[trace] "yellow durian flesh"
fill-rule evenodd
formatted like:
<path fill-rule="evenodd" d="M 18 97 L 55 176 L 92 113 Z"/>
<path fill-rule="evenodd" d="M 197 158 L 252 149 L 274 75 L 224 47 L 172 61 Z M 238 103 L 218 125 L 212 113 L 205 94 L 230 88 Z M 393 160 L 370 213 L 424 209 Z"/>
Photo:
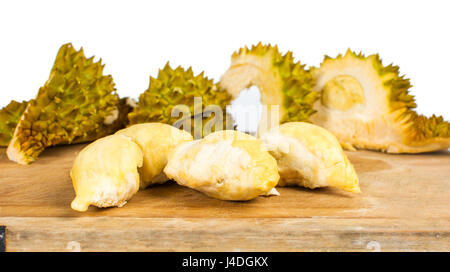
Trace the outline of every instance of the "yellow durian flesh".
<path fill-rule="evenodd" d="M 277 161 L 280 177 L 279 186 L 296 185 L 313 189 L 314 188 L 331 186 L 355 193 L 360 192 L 358 177 L 352 165 L 344 153 L 338 141 L 334 135 L 328 131 L 318 126 L 309 123 L 301 122 L 291 122 L 280 125 L 280 128 L 275 128 L 261 136 L 261 140 L 265 143 L 269 151 Z"/>
<path fill-rule="evenodd" d="M 70 173 L 76 195 L 71 204 L 72 209 L 79 211 L 86 211 L 90 205 L 101 207 L 123 206 L 139 189 L 139 178 L 138 167 L 141 167 L 143 163 L 143 153 L 137 144 L 133 142 L 130 138 L 122 135 L 112 135 L 97 140 L 87 146 L 77 155 Z"/>
<path fill-rule="evenodd" d="M 236 131 L 227 130 L 215 132 L 200 140 L 181 144 L 170 154 L 168 163 L 164 170 L 168 177 L 175 180 L 178 184 L 192 188 L 214 198 L 225 200 L 234 200 L 243 201 L 252 199 L 261 195 L 278 194 L 274 188 L 279 180 L 276 161 L 267 151 L 263 143 L 255 137 Z"/>
<path fill-rule="evenodd" d="M 327 82 L 322 89 L 321 102 L 326 107 L 344 111 L 349 109 L 357 103 L 363 104 L 365 102 L 363 90 L 361 84 L 357 80 L 350 76 L 346 75 L 339 75 Z"/>
<path fill-rule="evenodd" d="M 345 148 L 353 150 L 355 148 L 371 149 L 383 151 L 390 153 L 418 153 L 450 148 L 450 123 L 445 121 L 441 117 L 433 116 L 429 118 L 417 114 L 413 110 L 416 106 L 413 96 L 409 94 L 408 90 L 411 86 L 409 80 L 399 75 L 399 68 L 393 65 L 383 66 L 381 60 L 378 55 L 371 55 L 367 57 L 349 51 L 343 56 L 339 55 L 336 59 L 326 57 L 320 67 L 312 70 L 315 81 L 315 91 L 321 94 L 321 99 L 316 102 L 314 107 L 317 112 L 309 119 L 314 123 L 331 131 Z"/>
<path fill-rule="evenodd" d="M 116 132 L 116 134 L 123 135 L 130 137 L 133 141 L 139 145 L 144 154 L 143 166 L 139 168 L 140 178 L 140 188 L 144 188 L 150 185 L 165 183 L 168 179 L 163 172 L 163 170 L 167 163 L 167 158 L 170 151 L 183 142 L 192 141 L 193 139 L 191 134 L 183 130 L 181 130 L 167 124 L 159 123 L 144 123 L 134 125 Z"/>

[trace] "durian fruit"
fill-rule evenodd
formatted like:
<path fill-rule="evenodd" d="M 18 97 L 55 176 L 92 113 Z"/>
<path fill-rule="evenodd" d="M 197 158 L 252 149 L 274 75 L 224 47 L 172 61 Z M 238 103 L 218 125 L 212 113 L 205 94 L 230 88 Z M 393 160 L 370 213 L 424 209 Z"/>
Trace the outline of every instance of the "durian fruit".
<path fill-rule="evenodd" d="M 138 144 L 144 154 L 143 166 L 139 168 L 140 178 L 140 188 L 144 188 L 150 185 L 165 183 L 168 179 L 163 172 L 163 170 L 167 163 L 169 153 L 180 144 L 184 142 L 192 141 L 193 139 L 192 135 L 185 131 L 163 123 L 143 123 L 141 124 L 137 124 L 118 131 L 116 134 L 123 135 L 131 138 L 134 142 Z"/>
<path fill-rule="evenodd" d="M 274 188 L 279 180 L 276 161 L 266 150 L 263 143 L 255 137 L 233 130 L 226 130 L 213 133 L 200 140 L 184 143 L 180 145 L 170 153 L 168 163 L 164 170 L 165 174 L 179 184 L 202 192 L 211 197 L 223 200 L 238 200 L 243 201 L 253 199 L 260 195 L 278 194 Z"/>
<path fill-rule="evenodd" d="M 169 124 L 185 130 L 191 133 L 197 139 L 207 135 L 211 132 L 228 128 L 233 128 L 233 121 L 230 115 L 226 114 L 226 107 L 229 103 L 231 99 L 230 95 L 226 92 L 218 88 L 216 84 L 211 80 L 204 76 L 203 72 L 195 76 L 191 67 L 186 70 L 179 66 L 173 70 L 168 62 L 163 69 L 159 71 L 157 78 L 150 77 L 150 83 L 148 89 L 140 95 L 137 105 L 132 112 L 128 115 L 130 124 L 144 123 L 149 122 L 157 122 Z"/>
<path fill-rule="evenodd" d="M 18 122 L 27 105 L 27 102 L 18 102 L 13 100 L 5 107 L 0 110 L 0 146 L 8 146 Z"/>
<path fill-rule="evenodd" d="M 22 115 L 7 150 L 8 158 L 21 164 L 28 164 L 34 161 L 45 148 L 59 144 L 67 144 L 91 141 L 112 133 L 124 125 L 123 114 L 130 110 L 124 99 L 120 100 L 115 90 L 112 77 L 103 75 L 104 66 L 100 62 L 94 62 L 94 57 L 87 59 L 84 55 L 83 50 L 76 51 L 71 44 L 65 44 L 60 48 L 48 79 L 44 86 L 40 88 L 36 98 L 28 102 L 27 106 Z"/>
<path fill-rule="evenodd" d="M 72 209 L 79 211 L 86 211 L 90 204 L 102 208 L 116 206 L 121 207 L 139 190 L 139 178 L 138 167 L 142 167 L 144 154 L 138 145 L 130 138 L 123 135 L 110 135 L 95 141 L 87 146 L 77 155 L 70 173 L 76 195 L 71 204 Z"/>
<path fill-rule="evenodd" d="M 315 90 L 321 93 L 321 99 L 314 104 L 317 112 L 311 119 L 314 123 L 323 127 L 334 133 L 344 147 L 353 150 L 357 148 L 380 150 L 390 153 L 418 153 L 450 148 L 450 124 L 441 117 L 433 116 L 429 118 L 416 114 L 413 110 L 416 106 L 413 96 L 409 94 L 408 90 L 411 86 L 409 79 L 399 75 L 399 67 L 391 65 L 383 66 L 381 60 L 378 55 L 371 55 L 367 57 L 361 54 L 357 54 L 348 50 L 344 56 L 340 55 L 335 59 L 326 57 L 321 66 L 312 71 L 316 82 Z"/>
<path fill-rule="evenodd" d="M 281 123 L 292 121 L 308 121 L 311 114 L 315 112 L 312 106 L 318 97 L 317 93 L 312 90 L 314 84 L 311 73 L 299 62 L 295 62 L 291 52 L 287 52 L 284 56 L 279 52 L 277 46 L 265 45 L 259 44 L 249 49 L 246 47 L 241 49 L 233 54 L 231 60 L 231 66 L 221 78 L 219 83 L 220 87 L 228 91 L 235 100 L 238 97 L 241 91 L 252 86 L 258 87 L 261 95 L 261 103 L 267 107 L 267 110 L 262 113 L 258 128 L 258 135 Z"/>
<path fill-rule="evenodd" d="M 356 193 L 360 192 L 358 177 L 352 165 L 344 153 L 338 141 L 334 135 L 325 129 L 309 123 L 303 122 L 288 122 L 262 135 L 261 139 L 266 145 L 270 153 L 277 161 L 280 178 L 278 185 L 283 186 L 296 185 L 312 189 L 327 186 L 339 188 L 348 191 Z"/>

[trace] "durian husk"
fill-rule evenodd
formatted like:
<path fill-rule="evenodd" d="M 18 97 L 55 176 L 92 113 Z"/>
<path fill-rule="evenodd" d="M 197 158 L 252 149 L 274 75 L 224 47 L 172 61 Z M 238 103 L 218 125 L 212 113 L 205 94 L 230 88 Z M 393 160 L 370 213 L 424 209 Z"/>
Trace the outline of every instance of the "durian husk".
<path fill-rule="evenodd" d="M 228 91 L 235 100 L 238 97 L 241 91 L 252 86 L 258 87 L 261 95 L 261 103 L 267 106 L 267 111 L 262 114 L 258 129 L 258 134 L 262 134 L 281 123 L 297 121 L 301 121 L 308 122 L 310 117 L 315 111 L 312 106 L 318 97 L 317 93 L 312 90 L 314 85 L 313 79 L 311 73 L 300 62 L 296 62 L 293 57 L 292 52 L 287 52 L 284 56 L 280 53 L 277 46 L 264 45 L 260 42 L 255 46 L 241 48 L 232 55 L 230 67 L 221 78 L 219 83 L 220 87 Z M 273 111 L 278 109 L 278 117 Z M 278 122 L 274 121 L 273 118 L 277 118 Z"/>
<path fill-rule="evenodd" d="M 12 138 L 15 129 L 19 121 L 22 114 L 26 108 L 27 102 L 23 101 L 24 102 L 19 102 L 12 100 L 9 104 L 0 110 L 0 146 L 7 146 Z"/>
<path fill-rule="evenodd" d="M 140 95 L 137 105 L 128 116 L 130 125 L 141 123 L 156 122 L 168 124 L 184 130 L 191 133 L 196 138 L 200 138 L 212 132 L 234 127 L 234 123 L 230 115 L 226 113 L 226 107 L 231 100 L 231 96 L 226 92 L 222 90 L 210 79 L 204 76 L 203 72 L 195 76 L 191 67 L 186 70 L 180 66 L 174 69 L 167 63 L 163 69 L 159 69 L 158 78 L 150 77 L 150 83 L 148 89 Z M 215 116 L 215 112 L 209 111 L 210 106 L 217 105 L 221 111 L 221 115 Z M 195 104 L 193 100 L 201 98 L 201 107 L 194 108 Z M 172 114 L 174 109 L 182 111 L 179 114 Z M 212 129 L 205 129 L 205 125 Z M 194 117 L 196 116 L 200 117 L 195 120 Z"/>
<path fill-rule="evenodd" d="M 94 57 L 86 58 L 82 48 L 77 52 L 70 43 L 62 46 L 57 55 L 48 80 L 39 90 L 37 96 L 29 102 L 17 125 L 7 151 L 8 158 L 21 164 L 28 164 L 36 160 L 40 153 L 47 147 L 62 144 L 80 143 L 94 140 L 110 134 L 124 126 L 125 116 L 130 109 L 125 99 L 121 100 L 116 93 L 112 77 L 103 75 L 103 66 L 100 61 L 94 63 Z"/>
<path fill-rule="evenodd" d="M 361 101 L 352 105 L 349 109 L 342 110 L 326 107 L 322 99 L 316 102 L 315 107 L 317 113 L 310 119 L 316 124 L 322 126 L 334 133 L 345 148 L 352 150 L 356 148 L 379 150 L 389 153 L 421 153 L 450 148 L 450 124 L 440 116 L 427 117 L 418 114 L 413 110 L 416 106 L 414 98 L 409 92 L 410 80 L 399 74 L 399 67 L 394 65 L 383 66 L 382 61 L 378 54 L 366 56 L 348 50 L 344 56 L 340 55 L 334 59 L 326 56 L 320 67 L 312 70 L 316 82 L 315 91 L 322 92 L 326 83 L 337 76 L 350 76 L 359 81 L 363 90 L 363 96 Z M 337 97 L 330 97 L 335 101 L 340 99 Z"/>

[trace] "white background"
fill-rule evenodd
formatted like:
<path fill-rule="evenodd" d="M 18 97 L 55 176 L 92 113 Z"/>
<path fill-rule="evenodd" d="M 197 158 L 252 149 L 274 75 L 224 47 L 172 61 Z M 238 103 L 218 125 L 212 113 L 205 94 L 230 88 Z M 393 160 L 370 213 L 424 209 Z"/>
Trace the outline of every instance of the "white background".
<path fill-rule="evenodd" d="M 62 44 L 72 42 L 76 49 L 83 46 L 87 57 L 94 55 L 103 59 L 106 73 L 113 75 L 118 92 L 122 96 L 136 97 L 148 87 L 149 75 L 156 76 L 158 69 L 163 67 L 168 60 L 172 66 L 192 66 L 196 74 L 205 69 L 207 75 L 217 81 L 229 66 L 231 53 L 245 45 L 250 45 L 260 42 L 277 44 L 282 52 L 293 51 L 295 57 L 303 63 L 312 66 L 319 66 L 325 53 L 333 57 L 349 48 L 369 54 L 379 53 L 386 64 L 393 63 L 399 65 L 401 73 L 412 79 L 414 87 L 410 90 L 416 97 L 419 112 L 429 116 L 434 113 L 450 120 L 450 86 L 449 82 L 450 44 L 450 10 L 448 1 L 263 1 L 120 1 L 16 1 L 0 2 L 0 106 L 4 106 L 12 99 L 21 101 L 33 98 L 39 88 L 47 79 L 57 51 Z"/>

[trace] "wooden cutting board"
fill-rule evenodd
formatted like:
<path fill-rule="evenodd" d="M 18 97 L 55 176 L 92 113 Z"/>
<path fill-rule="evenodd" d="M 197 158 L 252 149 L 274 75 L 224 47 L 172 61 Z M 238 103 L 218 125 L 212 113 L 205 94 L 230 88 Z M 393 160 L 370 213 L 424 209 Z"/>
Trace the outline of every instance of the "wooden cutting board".
<path fill-rule="evenodd" d="M 69 173 L 74 157 L 85 145 L 76 145 L 50 148 L 43 153 L 38 161 L 29 166 L 22 166 L 7 160 L 4 148 L 0 149 L 0 225 L 6 226 L 6 251 L 270 251 L 450 251 L 450 152 L 444 152 L 421 155 L 390 155 L 369 151 L 347 152 L 359 175 L 362 193 L 357 195 L 333 189 L 278 188 L 282 196 L 262 197 L 246 202 L 228 202 L 213 199 L 193 190 L 179 186 L 172 182 L 140 191 L 122 208 L 99 209 L 91 206 L 86 213 L 75 212 L 69 207 L 74 195 Z"/>

